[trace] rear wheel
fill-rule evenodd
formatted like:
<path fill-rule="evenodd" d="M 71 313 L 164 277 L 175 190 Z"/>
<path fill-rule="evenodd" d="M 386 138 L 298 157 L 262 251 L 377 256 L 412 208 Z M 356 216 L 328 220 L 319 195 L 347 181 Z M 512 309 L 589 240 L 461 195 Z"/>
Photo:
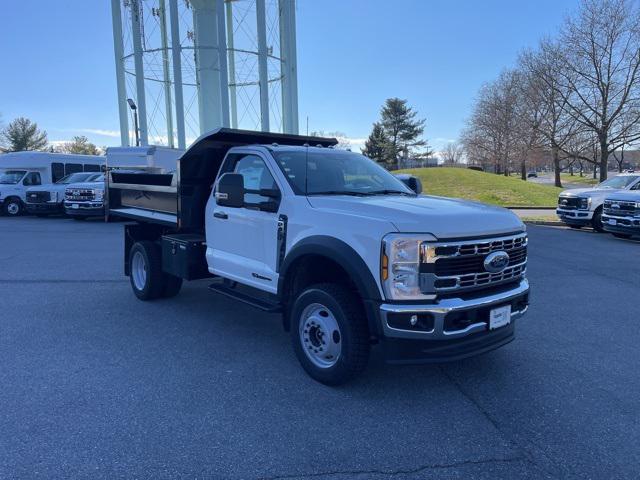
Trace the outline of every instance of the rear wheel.
<path fill-rule="evenodd" d="M 135 242 L 130 251 L 129 261 L 130 269 L 130 282 L 135 295 L 142 300 L 152 300 L 161 296 L 164 286 L 161 261 L 161 255 L 159 249 L 153 242 L 147 241 Z"/>
<path fill-rule="evenodd" d="M 18 216 L 22 214 L 24 210 L 23 203 L 19 198 L 11 197 L 7 199 L 6 198 L 3 209 L 5 214 L 9 216 Z"/>
<path fill-rule="evenodd" d="M 602 223 L 601 214 L 602 216 L 602 208 L 598 208 L 595 212 L 593 217 L 592 220 L 592 225 L 593 229 L 597 232 L 602 232 L 604 231 Z"/>
<path fill-rule="evenodd" d="M 613 233 L 614 236 L 618 238 L 625 239 L 629 239 L 633 236 L 631 234 L 617 233 Z"/>
<path fill-rule="evenodd" d="M 360 301 L 351 291 L 342 285 L 330 284 L 317 284 L 303 291 L 295 300 L 291 310 L 291 332 L 293 347 L 297 357 L 305 371 L 315 380 L 328 385 L 337 385 L 345 383 L 357 376 L 364 370 L 368 362 L 370 345 L 366 317 Z"/>
<path fill-rule="evenodd" d="M 163 272 L 162 267 L 161 248 L 152 241 L 141 241 L 135 243 L 131 248 L 129 257 L 130 273 L 130 282 L 135 295 L 142 300 L 153 300 L 161 297 L 166 298 L 174 297 L 180 292 L 182 284 L 182 278 L 176 277 Z"/>

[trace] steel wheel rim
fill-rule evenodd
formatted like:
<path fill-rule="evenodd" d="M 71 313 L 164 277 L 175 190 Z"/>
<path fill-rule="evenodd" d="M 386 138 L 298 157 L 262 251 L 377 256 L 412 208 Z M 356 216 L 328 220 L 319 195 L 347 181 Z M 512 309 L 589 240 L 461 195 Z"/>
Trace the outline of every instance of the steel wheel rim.
<path fill-rule="evenodd" d="M 19 205 L 15 202 L 11 202 L 13 203 L 9 203 L 7 207 L 7 212 L 11 215 L 17 215 L 15 214 L 19 213 Z"/>
<path fill-rule="evenodd" d="M 133 254 L 131 269 L 131 273 L 135 286 L 137 290 L 143 290 L 146 284 L 147 272 L 147 268 L 146 263 L 144 257 L 141 252 L 137 251 Z"/>
<path fill-rule="evenodd" d="M 320 368 L 329 368 L 336 364 L 340 357 L 342 346 L 342 337 L 338 323 L 333 313 L 325 306 L 321 304 L 315 303 L 307 306 L 302 312 L 299 330 L 299 338 L 302 348 L 306 355 L 313 364 Z"/>

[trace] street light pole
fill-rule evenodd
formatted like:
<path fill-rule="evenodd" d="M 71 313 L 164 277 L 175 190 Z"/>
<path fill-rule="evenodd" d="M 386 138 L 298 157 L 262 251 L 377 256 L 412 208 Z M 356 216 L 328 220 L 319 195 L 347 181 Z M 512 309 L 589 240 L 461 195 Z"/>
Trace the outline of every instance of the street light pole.
<path fill-rule="evenodd" d="M 140 146 L 139 132 L 137 107 L 134 101 L 130 98 L 128 98 L 127 101 L 130 107 L 133 112 L 134 118 L 135 140 L 135 144 L 136 146 Z"/>

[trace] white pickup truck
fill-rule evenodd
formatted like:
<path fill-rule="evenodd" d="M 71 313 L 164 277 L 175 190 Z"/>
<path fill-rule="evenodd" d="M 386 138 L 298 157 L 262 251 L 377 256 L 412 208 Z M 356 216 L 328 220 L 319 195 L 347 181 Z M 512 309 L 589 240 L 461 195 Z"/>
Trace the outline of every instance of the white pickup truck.
<path fill-rule="evenodd" d="M 619 238 L 623 238 L 627 239 L 633 236 L 640 236 L 640 188 L 629 191 L 622 191 L 616 192 L 607 197 L 604 202 L 602 220 L 604 230 Z"/>
<path fill-rule="evenodd" d="M 334 148 L 334 139 L 220 129 L 200 137 L 179 160 L 175 175 L 110 173 L 108 196 L 109 214 L 137 221 L 124 227 L 124 268 L 136 296 L 144 301 L 177 295 L 184 280 L 212 278 L 209 289 L 269 312 L 281 312 L 285 330 L 290 332 L 295 353 L 306 372 L 317 381 L 333 385 L 345 382 L 364 371 L 371 348 L 381 348 L 390 363 L 415 363 L 453 360 L 489 351 L 514 340 L 515 321 L 528 310 L 529 286 L 525 276 L 527 260 L 527 237 L 523 223 L 508 210 L 455 199 L 418 195 L 395 177 L 363 155 Z"/>
<path fill-rule="evenodd" d="M 640 174 L 622 174 L 612 177 L 592 188 L 562 190 L 559 196 L 556 214 L 561 221 L 572 228 L 580 228 L 588 225 L 598 232 L 603 232 L 602 216 L 604 199 L 617 191 L 640 190 Z"/>

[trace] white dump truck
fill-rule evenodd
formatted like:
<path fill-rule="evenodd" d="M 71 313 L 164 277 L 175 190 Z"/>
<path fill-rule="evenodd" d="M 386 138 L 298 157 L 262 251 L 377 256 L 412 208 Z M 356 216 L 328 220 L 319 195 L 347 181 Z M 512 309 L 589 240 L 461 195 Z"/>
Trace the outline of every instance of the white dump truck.
<path fill-rule="evenodd" d="M 124 271 L 136 296 L 143 301 L 173 296 L 179 293 L 183 280 L 211 278 L 210 290 L 268 312 L 279 312 L 302 367 L 314 379 L 333 386 L 347 381 L 365 370 L 371 348 L 382 348 L 388 361 L 398 363 L 434 362 L 458 359 L 493 350 L 513 340 L 516 321 L 529 309 L 529 285 L 526 278 L 528 240 L 523 223 L 508 210 L 456 199 L 419 195 L 370 159 L 359 154 L 334 148 L 334 139 L 220 129 L 200 137 L 178 161 L 174 175 L 109 173 L 109 214 L 136 221 L 124 226 Z"/>

